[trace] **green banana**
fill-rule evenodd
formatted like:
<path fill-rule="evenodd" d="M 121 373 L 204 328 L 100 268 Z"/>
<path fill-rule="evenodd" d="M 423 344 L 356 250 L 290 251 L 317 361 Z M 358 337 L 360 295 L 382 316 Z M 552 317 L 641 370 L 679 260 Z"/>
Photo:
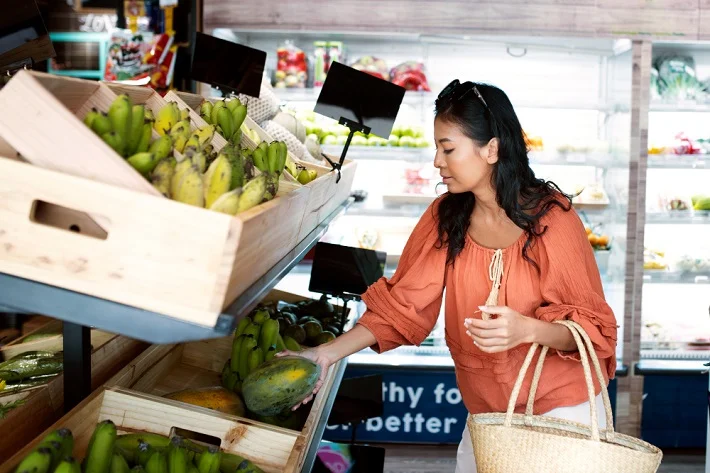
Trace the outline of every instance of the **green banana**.
<path fill-rule="evenodd" d="M 279 155 L 280 151 L 279 146 L 277 142 L 272 142 L 268 147 L 267 155 L 266 160 L 266 164 L 268 172 L 273 173 L 277 173 L 279 164 Z"/>
<path fill-rule="evenodd" d="M 85 464 L 84 473 L 106 473 L 109 469 L 112 459 L 112 454 L 115 442 L 117 436 L 115 424 L 110 420 L 105 420 L 98 424 L 93 433 L 90 441 L 85 460 Z"/>
<path fill-rule="evenodd" d="M 263 172 L 267 172 L 269 170 L 268 165 L 265 154 L 260 148 L 256 148 L 253 152 L 252 156 L 254 164 L 256 168 Z"/>
<path fill-rule="evenodd" d="M 231 391 L 234 390 L 236 384 L 238 380 L 238 375 L 231 370 L 231 357 L 225 364 L 223 369 L 221 378 L 222 386 Z"/>
<path fill-rule="evenodd" d="M 128 464 L 125 458 L 121 454 L 117 453 L 113 453 L 110 466 L 109 473 L 128 473 L 130 469 Z"/>
<path fill-rule="evenodd" d="M 171 136 L 167 135 L 163 135 L 152 143 L 149 148 L 149 152 L 155 155 L 157 160 L 161 160 L 169 156 L 172 150 L 173 144 L 173 140 Z"/>
<path fill-rule="evenodd" d="M 280 175 L 282 173 L 285 167 L 288 156 L 288 149 L 286 143 L 281 140 L 278 144 L 280 153 L 280 157 L 278 163 L 277 171 Z"/>
<path fill-rule="evenodd" d="M 148 447 L 159 448 L 164 448 L 168 446 L 170 442 L 169 438 L 158 434 L 146 433 L 134 433 L 121 435 L 117 437 L 114 446 L 115 450 L 122 455 L 131 463 L 138 463 L 143 464 L 147 459 L 143 462 L 137 461 L 137 453 L 141 443 L 146 445 L 146 450 Z"/>
<path fill-rule="evenodd" d="M 254 323 L 258 325 L 263 325 L 266 320 L 270 319 L 270 314 L 268 310 L 262 309 L 257 309 L 254 313 L 252 317 Z"/>
<path fill-rule="evenodd" d="M 197 467 L 192 463 L 191 462 L 188 466 L 188 473 L 199 473 L 199 471 Z"/>
<path fill-rule="evenodd" d="M 145 466 L 152 455 L 157 449 L 152 447 L 150 444 L 142 440 L 139 440 L 138 447 L 135 452 L 134 459 L 134 463 L 145 467 Z"/>
<path fill-rule="evenodd" d="M 280 353 L 282 351 L 286 350 L 285 342 L 280 334 L 278 334 L 276 338 L 275 346 L 276 350 L 276 353 Z"/>
<path fill-rule="evenodd" d="M 38 448 L 41 448 L 51 446 L 56 443 L 60 443 L 60 448 L 56 451 L 56 455 L 53 451 L 53 468 L 62 459 L 68 456 L 71 456 L 73 452 L 74 440 L 72 433 L 69 429 L 64 428 L 53 431 L 49 434 L 38 444 Z"/>
<path fill-rule="evenodd" d="M 238 146 L 241 144 L 242 136 L 243 135 L 241 129 L 237 128 L 239 129 L 236 129 L 229 141 Z"/>
<path fill-rule="evenodd" d="M 244 330 L 243 334 L 246 335 L 252 335 L 256 341 L 257 341 L 262 327 L 254 322 L 253 322 Z"/>
<path fill-rule="evenodd" d="M 247 335 L 247 337 L 243 343 L 241 347 L 241 351 L 239 361 L 239 375 L 241 380 L 245 380 L 249 373 L 249 360 L 251 351 L 257 346 L 257 342 L 255 338 Z"/>
<path fill-rule="evenodd" d="M 144 152 L 148 150 L 150 146 L 150 142 L 152 137 L 152 125 L 149 123 L 144 123 L 142 129 L 141 136 L 135 151 L 138 152 Z"/>
<path fill-rule="evenodd" d="M 52 454 L 49 448 L 38 448 L 27 455 L 20 463 L 16 470 L 16 473 L 51 473 L 49 470 L 52 460 Z"/>
<path fill-rule="evenodd" d="M 230 368 L 232 372 L 237 373 L 239 372 L 240 360 L 242 346 L 247 335 L 240 335 L 234 339 L 232 346 L 231 358 L 230 359 Z"/>
<path fill-rule="evenodd" d="M 79 463 L 71 456 L 64 457 L 52 471 L 55 473 L 81 473 L 81 468 Z"/>
<path fill-rule="evenodd" d="M 209 124 L 215 124 L 211 120 L 211 116 L 213 107 L 212 103 L 208 100 L 203 100 L 200 105 L 199 113 L 202 118 Z"/>
<path fill-rule="evenodd" d="M 241 335 L 244 331 L 251 323 L 252 321 L 250 317 L 246 316 L 240 320 L 237 326 L 235 333 L 235 338 Z"/>
<path fill-rule="evenodd" d="M 135 465 L 131 470 L 132 473 L 145 473 L 145 470 L 143 466 L 139 465 Z"/>
<path fill-rule="evenodd" d="M 262 326 L 258 344 L 264 354 L 266 354 L 271 346 L 276 342 L 276 336 L 279 332 L 279 321 L 270 318 L 264 322 Z"/>
<path fill-rule="evenodd" d="M 156 155 L 149 152 L 142 152 L 130 156 L 127 160 L 129 164 L 141 174 L 146 177 L 154 170 L 160 160 Z"/>
<path fill-rule="evenodd" d="M 148 108 L 145 108 L 145 110 L 144 121 L 152 124 L 155 121 L 155 117 L 152 110 Z"/>
<path fill-rule="evenodd" d="M 199 473 L 219 473 L 221 458 L 221 453 L 218 447 L 210 446 L 207 451 L 203 452 L 200 456 L 199 461 L 197 466 Z"/>
<path fill-rule="evenodd" d="M 168 473 L 168 466 L 166 456 L 164 452 L 159 450 L 153 451 L 145 465 L 146 473 Z"/>
<path fill-rule="evenodd" d="M 172 438 L 171 443 L 168 449 L 168 473 L 187 473 L 187 452 L 182 446 L 182 438 L 177 436 Z"/>
<path fill-rule="evenodd" d="M 266 157 L 268 150 L 268 144 L 265 142 L 263 142 L 258 145 L 258 149 L 261 149 L 264 154 L 265 158 Z"/>
<path fill-rule="evenodd" d="M 276 353 L 277 353 L 275 344 L 274 344 L 270 346 L 265 354 L 264 359 L 264 361 L 269 361 L 274 358 Z"/>
<path fill-rule="evenodd" d="M 94 117 L 91 127 L 94 132 L 98 135 L 101 136 L 114 130 L 110 120 L 105 114 L 99 112 L 98 116 Z"/>
<path fill-rule="evenodd" d="M 96 108 L 92 108 L 86 115 L 83 120 L 85 124 L 86 125 L 90 128 L 92 128 L 92 125 L 94 121 L 100 114 L 97 110 Z"/>
<path fill-rule="evenodd" d="M 235 109 L 243 105 L 242 104 L 238 97 L 235 97 L 228 101 L 225 101 L 226 106 L 229 111 L 233 113 Z"/>
<path fill-rule="evenodd" d="M 261 470 L 249 461 L 238 455 L 234 454 L 223 453 L 220 464 L 220 473 L 232 473 L 261 472 Z M 252 467 L 255 469 L 249 470 L 248 468 Z"/>
<path fill-rule="evenodd" d="M 170 186 L 173 174 L 174 174 L 177 163 L 175 158 L 171 156 L 160 161 L 150 175 L 150 180 L 154 187 L 165 196 L 169 198 L 170 196 Z"/>
<path fill-rule="evenodd" d="M 117 132 L 113 131 L 101 135 L 101 138 L 116 152 L 123 157 L 123 152 L 124 146 L 123 141 L 120 135 Z"/>
<path fill-rule="evenodd" d="M 283 339 L 285 346 L 288 350 L 299 352 L 302 351 L 302 348 L 298 342 L 292 338 L 288 336 L 284 336 Z"/>
<path fill-rule="evenodd" d="M 235 132 L 234 121 L 232 115 L 229 110 L 225 107 L 220 107 L 217 112 L 217 122 L 222 129 L 224 133 L 224 137 L 229 140 Z"/>
<path fill-rule="evenodd" d="M 113 129 L 121 138 L 122 147 L 120 153 L 122 156 L 126 156 L 132 127 L 132 105 L 129 97 L 125 94 L 121 94 L 114 100 L 109 109 L 108 113 L 108 117 L 111 123 Z"/>
<path fill-rule="evenodd" d="M 231 111 L 233 119 L 233 123 L 236 130 L 241 130 L 242 125 L 247 115 L 247 107 L 240 103 L 240 104 Z"/>
<path fill-rule="evenodd" d="M 248 373 L 250 373 L 260 366 L 264 361 L 264 353 L 259 346 L 256 346 L 250 351 L 247 366 Z"/>
<path fill-rule="evenodd" d="M 134 154 L 136 151 L 143 135 L 143 126 L 145 123 L 145 109 L 144 105 L 132 105 L 130 127 L 128 134 L 126 154 Z"/>
<path fill-rule="evenodd" d="M 214 102 L 213 104 L 209 122 L 214 125 L 219 125 L 219 122 L 217 118 L 220 109 L 226 107 L 225 102 L 222 100 Z"/>

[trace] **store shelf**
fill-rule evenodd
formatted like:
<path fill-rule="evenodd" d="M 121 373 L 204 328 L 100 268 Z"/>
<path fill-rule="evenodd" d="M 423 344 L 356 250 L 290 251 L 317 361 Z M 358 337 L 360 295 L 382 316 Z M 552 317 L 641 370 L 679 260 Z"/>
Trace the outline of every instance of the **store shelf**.
<path fill-rule="evenodd" d="M 84 326 L 90 326 L 136 339 L 159 344 L 176 343 L 222 337 L 230 334 L 240 318 L 254 308 L 324 235 L 331 221 L 343 213 L 353 202 L 349 198 L 327 217 L 294 248 L 233 302 L 219 317 L 215 326 L 211 328 L 188 323 L 171 317 L 45 284 L 0 273 L 0 304 L 10 311 L 24 311 L 41 314 Z"/>
<path fill-rule="evenodd" d="M 685 155 L 664 154 L 660 155 L 649 155 L 648 158 L 647 167 L 651 169 L 657 168 L 662 169 L 710 169 L 710 155 Z"/>
<path fill-rule="evenodd" d="M 710 347 L 707 349 L 700 350 L 680 349 L 641 349 L 640 354 L 641 360 L 701 360 L 705 361 L 710 360 Z"/>
<path fill-rule="evenodd" d="M 652 112 L 657 112 L 696 113 L 706 113 L 710 112 L 710 103 L 705 103 L 688 102 L 684 103 L 651 103 L 649 110 Z"/>
<path fill-rule="evenodd" d="M 390 146 L 380 147 L 350 146 L 346 155 L 347 159 L 356 160 L 400 161 L 427 162 L 434 160 L 435 149 L 431 148 L 391 147 Z M 343 146 L 335 145 L 322 145 L 323 152 L 329 155 L 339 156 L 342 152 Z"/>
<path fill-rule="evenodd" d="M 654 283 L 657 284 L 710 284 L 710 273 L 700 274 L 701 273 L 682 272 L 655 270 L 645 270 L 643 277 L 644 284 Z"/>
<path fill-rule="evenodd" d="M 696 375 L 706 373 L 708 369 L 704 365 L 704 360 L 641 360 L 635 364 L 634 369 L 635 374 L 644 376 L 653 375 Z M 710 353 L 707 359 L 710 359 Z"/>
<path fill-rule="evenodd" d="M 274 92 L 282 101 L 289 102 L 316 102 L 322 89 L 318 88 L 274 88 Z M 405 95 L 402 103 L 406 105 L 420 105 L 434 102 L 436 95 L 431 92 L 425 92 L 407 91 Z"/>
<path fill-rule="evenodd" d="M 674 224 L 678 225 L 689 224 L 710 224 L 710 211 L 672 211 L 668 212 L 650 212 L 646 214 L 646 224 L 653 224 L 662 225 L 665 224 Z"/>

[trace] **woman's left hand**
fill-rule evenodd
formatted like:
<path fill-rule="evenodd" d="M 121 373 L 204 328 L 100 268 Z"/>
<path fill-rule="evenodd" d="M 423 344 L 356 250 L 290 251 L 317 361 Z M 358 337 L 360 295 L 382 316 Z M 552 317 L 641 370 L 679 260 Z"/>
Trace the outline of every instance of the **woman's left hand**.
<path fill-rule="evenodd" d="M 488 353 L 496 353 L 508 350 L 524 343 L 531 343 L 532 332 L 531 327 L 533 320 L 506 306 L 480 306 L 481 311 L 498 317 L 487 320 L 468 318 L 464 324 L 475 345 L 482 351 Z"/>

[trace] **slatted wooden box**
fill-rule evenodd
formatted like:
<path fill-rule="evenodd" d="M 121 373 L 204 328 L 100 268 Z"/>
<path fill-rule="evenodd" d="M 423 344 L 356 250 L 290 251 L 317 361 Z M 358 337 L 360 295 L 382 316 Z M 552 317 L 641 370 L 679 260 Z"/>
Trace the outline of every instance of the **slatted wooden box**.
<path fill-rule="evenodd" d="M 79 119 L 92 105 L 105 111 L 116 96 L 107 85 L 95 82 L 23 71 L 17 74 L 0 92 L 0 135 L 33 166 L 0 157 L 0 196 L 5 205 L 0 207 L 0 272 L 18 276 L 158 313 L 212 328 L 222 310 L 290 251 L 333 209 L 348 197 L 355 165 L 347 167 L 346 176 L 336 188 L 333 173 L 324 174 L 308 186 L 282 182 L 278 198 L 233 217 L 167 200 Z M 149 91 L 131 91 L 135 99 L 142 95 L 146 104 L 162 100 Z"/>
<path fill-rule="evenodd" d="M 151 395 L 160 396 L 185 389 L 189 389 L 221 385 L 221 372 L 226 360 L 230 358 L 233 337 L 225 337 L 219 339 L 171 345 L 153 345 L 105 384 L 109 386 L 115 386 L 129 389 Z M 231 450 L 253 461 L 266 471 L 283 472 L 298 472 L 305 459 L 306 452 L 312 441 L 319 442 L 320 439 L 314 439 L 314 429 L 323 413 L 327 396 L 330 391 L 339 387 L 335 384 L 337 372 L 341 364 L 335 364 L 330 370 L 322 388 L 314 400 L 304 427 L 301 432 L 284 429 L 277 429 L 285 435 L 270 438 L 267 444 L 272 447 L 256 452 L 251 450 L 254 446 L 239 439 L 232 439 Z M 293 303 L 305 298 L 280 291 L 272 291 L 266 301 L 283 301 Z M 241 425 L 255 425 L 261 428 L 265 425 L 251 420 L 239 417 L 221 415 Z M 179 403 L 187 408 L 192 406 Z M 228 438 L 223 442 L 231 442 Z"/>
<path fill-rule="evenodd" d="M 9 411 L 0 421 L 0 432 L 5 432 L 0 438 L 0 459 L 7 459 L 23 447 L 62 416 L 64 399 L 64 376 L 60 374 L 46 385 L 17 393 L 0 395 L 0 403 L 4 404 L 20 400 L 24 403 Z M 125 337 L 92 329 L 91 339 L 93 347 L 91 361 L 92 389 L 96 389 L 121 370 L 124 366 L 143 352 L 150 345 Z M 36 349 L 49 350 L 55 348 L 51 343 L 56 344 L 56 340 L 43 339 L 36 342 L 45 342 L 44 346 L 36 346 L 35 342 L 16 345 L 14 351 Z M 61 322 L 53 321 L 48 328 L 61 330 Z"/>

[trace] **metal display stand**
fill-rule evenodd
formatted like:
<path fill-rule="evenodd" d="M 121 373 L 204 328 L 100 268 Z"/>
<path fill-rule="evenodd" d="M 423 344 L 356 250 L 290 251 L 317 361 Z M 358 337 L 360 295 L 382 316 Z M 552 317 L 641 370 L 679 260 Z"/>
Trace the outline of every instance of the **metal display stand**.
<path fill-rule="evenodd" d="M 65 410 L 69 411 L 91 393 L 91 362 L 90 327 L 156 344 L 178 343 L 230 336 L 240 319 L 247 315 L 306 254 L 310 251 L 326 232 L 330 223 L 352 204 L 353 198 L 348 198 L 328 216 L 295 247 L 224 310 L 214 327 L 206 327 L 178 320 L 164 315 L 22 278 L 0 273 L 0 306 L 9 312 L 18 313 L 22 312 L 41 314 L 64 321 L 63 347 L 64 353 L 64 388 Z"/>

